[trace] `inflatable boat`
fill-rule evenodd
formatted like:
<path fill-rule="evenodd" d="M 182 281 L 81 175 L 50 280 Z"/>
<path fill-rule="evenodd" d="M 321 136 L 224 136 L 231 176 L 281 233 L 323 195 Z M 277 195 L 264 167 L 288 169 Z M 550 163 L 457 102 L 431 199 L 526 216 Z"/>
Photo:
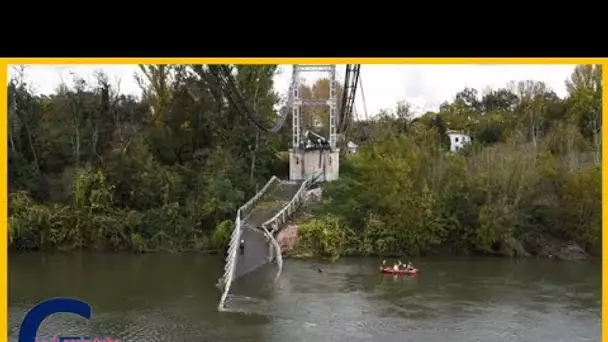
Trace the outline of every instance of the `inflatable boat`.
<path fill-rule="evenodd" d="M 394 268 L 392 267 L 382 267 L 381 270 L 382 273 L 389 274 L 395 274 L 410 275 L 414 275 L 418 273 L 418 269 L 414 268 L 410 269 L 411 270 L 402 269 L 394 270 Z"/>

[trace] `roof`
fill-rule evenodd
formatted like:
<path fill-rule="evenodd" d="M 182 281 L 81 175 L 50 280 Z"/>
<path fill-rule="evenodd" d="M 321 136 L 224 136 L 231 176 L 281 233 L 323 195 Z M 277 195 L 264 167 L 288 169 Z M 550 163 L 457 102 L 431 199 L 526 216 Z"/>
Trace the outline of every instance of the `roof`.
<path fill-rule="evenodd" d="M 446 134 L 455 134 L 468 135 L 468 134 L 462 131 L 452 130 L 448 130 L 447 129 Z"/>

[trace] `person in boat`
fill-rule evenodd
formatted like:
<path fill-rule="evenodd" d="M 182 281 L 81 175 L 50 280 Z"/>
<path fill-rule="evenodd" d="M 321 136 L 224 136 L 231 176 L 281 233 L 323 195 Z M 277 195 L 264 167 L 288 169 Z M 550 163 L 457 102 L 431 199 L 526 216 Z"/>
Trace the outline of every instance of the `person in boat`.
<path fill-rule="evenodd" d="M 411 271 L 413 268 L 411 261 L 408 261 L 407 265 L 405 267 L 406 270 Z"/>
<path fill-rule="evenodd" d="M 393 267 L 393 270 L 396 272 L 400 271 L 399 270 L 399 266 L 396 262 Z"/>

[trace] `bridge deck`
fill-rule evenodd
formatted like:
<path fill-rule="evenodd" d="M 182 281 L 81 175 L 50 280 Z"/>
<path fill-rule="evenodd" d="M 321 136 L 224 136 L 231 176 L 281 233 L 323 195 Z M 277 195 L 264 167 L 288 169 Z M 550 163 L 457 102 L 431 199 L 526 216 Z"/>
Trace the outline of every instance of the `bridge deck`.
<path fill-rule="evenodd" d="M 302 183 L 301 181 L 295 181 L 293 182 L 282 182 L 276 185 L 269 193 L 262 197 L 258 203 L 244 219 L 243 218 L 244 223 L 252 227 L 261 227 L 261 225 L 275 215 L 291 200 L 298 190 Z"/>
<path fill-rule="evenodd" d="M 241 238 L 245 243 L 243 253 L 237 252 L 236 266 L 234 278 L 235 280 L 267 263 L 273 251 L 269 242 L 264 235 L 260 228 L 263 223 L 270 219 L 280 211 L 294 197 L 302 183 L 301 182 L 282 182 L 278 184 L 259 200 L 257 204 L 242 221 L 242 231 Z"/>

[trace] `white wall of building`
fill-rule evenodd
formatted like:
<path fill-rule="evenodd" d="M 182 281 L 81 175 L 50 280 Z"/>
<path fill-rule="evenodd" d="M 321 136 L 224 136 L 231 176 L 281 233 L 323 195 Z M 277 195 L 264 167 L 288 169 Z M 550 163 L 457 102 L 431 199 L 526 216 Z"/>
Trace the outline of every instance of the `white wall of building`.
<path fill-rule="evenodd" d="M 467 144 L 471 142 L 471 140 L 470 136 L 462 132 L 454 131 L 448 131 L 447 134 L 450 140 L 450 151 L 454 152 L 458 152 Z"/>
<path fill-rule="evenodd" d="M 324 175 L 324 180 L 329 182 L 339 178 L 339 148 L 332 152 L 327 150 L 310 150 L 306 151 L 302 150 L 298 150 L 294 151 L 290 149 L 290 180 L 303 180 L 318 172 L 323 173 Z"/>
<path fill-rule="evenodd" d="M 350 140 L 347 144 L 348 153 L 353 154 L 358 152 L 358 145 L 357 145 L 351 141 Z"/>

